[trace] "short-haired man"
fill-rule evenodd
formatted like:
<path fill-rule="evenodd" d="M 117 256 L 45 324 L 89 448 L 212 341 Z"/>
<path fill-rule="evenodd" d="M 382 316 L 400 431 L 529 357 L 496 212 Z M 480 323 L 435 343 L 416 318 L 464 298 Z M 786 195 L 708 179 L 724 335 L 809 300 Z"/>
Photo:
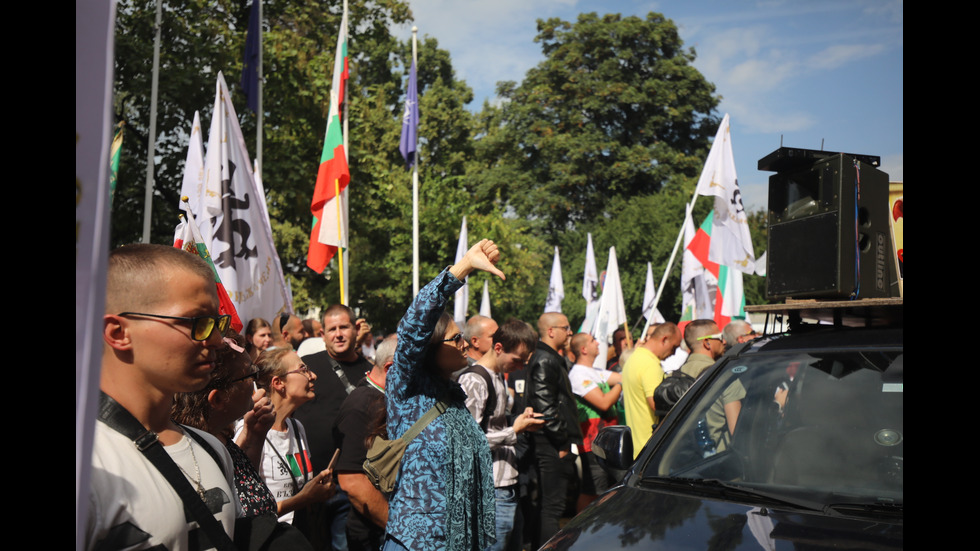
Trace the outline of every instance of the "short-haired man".
<path fill-rule="evenodd" d="M 681 334 L 675 323 L 667 322 L 655 326 L 651 326 L 644 341 L 637 346 L 623 368 L 624 401 L 627 424 L 631 430 L 635 458 L 652 435 L 654 425 L 658 420 L 655 414 L 654 392 L 665 376 L 660 362 L 673 354 L 681 341 Z"/>
<path fill-rule="evenodd" d="M 480 315 L 474 315 L 467 322 L 462 335 L 469 345 L 469 347 L 466 352 L 467 362 L 471 366 L 478 362 L 479 359 L 490 350 L 493 345 L 492 337 L 498 328 L 498 324 L 492 319 L 488 317 Z"/>
<path fill-rule="evenodd" d="M 725 327 L 723 331 L 723 341 L 726 348 L 730 348 L 736 344 L 747 342 L 758 335 L 752 327 L 747 321 L 739 319 L 732 319 Z"/>
<path fill-rule="evenodd" d="M 535 431 L 545 423 L 530 408 L 526 408 L 514 421 L 512 425 L 507 422 L 507 409 L 508 395 L 504 375 L 524 367 L 535 345 L 536 337 L 532 329 L 523 321 L 509 320 L 491 335 L 492 345 L 480 358 L 477 363 L 463 371 L 459 377 L 459 382 L 466 394 L 466 406 L 487 437 L 491 452 L 496 502 L 496 542 L 489 549 L 499 551 L 513 547 L 508 543 L 515 526 L 515 515 L 519 498 L 517 457 L 516 453 L 517 435 L 525 431 Z"/>
<path fill-rule="evenodd" d="M 575 399 L 570 387 L 565 360 L 557 351 L 564 347 L 572 332 L 567 318 L 564 314 L 551 312 L 542 315 L 538 321 L 539 342 L 526 370 L 527 403 L 534 411 L 543 415 L 546 421 L 543 429 L 533 434 L 535 466 L 540 489 L 540 510 L 537 527 L 540 531 L 532 547 L 537 548 L 557 532 L 564 507 L 569 479 L 574 478 L 574 457 L 571 446 L 581 444 L 581 432 L 578 425 Z"/>
<path fill-rule="evenodd" d="M 322 338 L 323 330 L 321 321 L 314 318 L 303 319 L 303 326 L 307 333 L 310 338 Z"/>
<path fill-rule="evenodd" d="M 286 313 L 274 317 L 272 334 L 273 342 L 270 348 L 279 348 L 290 347 L 294 350 L 297 350 L 301 343 L 309 336 L 304 327 L 302 320 L 296 316 Z"/>
<path fill-rule="evenodd" d="M 351 505 L 351 511 L 347 519 L 347 542 L 349 551 L 379 551 L 383 544 L 388 515 L 388 504 L 384 496 L 368 479 L 363 470 L 363 464 L 367 456 L 366 440 L 384 426 L 386 415 L 384 391 L 387 373 L 392 364 L 397 343 L 397 335 L 391 335 L 376 346 L 375 363 L 372 369 L 344 401 L 341 407 L 334 430 L 334 440 L 341 451 L 335 468 L 341 489 L 348 494 Z"/>
<path fill-rule="evenodd" d="M 626 329 L 620 326 L 613 333 L 613 346 L 614 356 L 607 361 L 606 369 L 611 371 L 622 372 L 622 363 L 620 359 L 626 344 Z"/>
<path fill-rule="evenodd" d="M 116 407 L 117 416 L 130 417 L 153 437 L 151 447 L 160 444 L 228 535 L 233 533 L 238 502 L 230 477 L 233 468 L 226 448 L 210 435 L 174 424 L 169 417 L 175 393 L 201 390 L 208 382 L 214 366 L 214 351 L 223 345 L 220 332 L 228 327 L 229 316 L 220 316 L 213 272 L 201 259 L 182 250 L 166 246 L 141 244 L 122 247 L 111 252 L 108 261 L 100 390 L 106 395 L 103 412 Z M 204 537 L 206 530 L 200 527 L 168 480 L 134 445 L 134 440 L 111 427 L 109 417 L 96 423 L 86 549 L 126 545 L 130 549 L 197 549 L 202 540 L 220 543 Z M 196 437 L 210 445 L 207 450 Z"/>
<path fill-rule="evenodd" d="M 583 437 L 582 470 L 582 483 L 578 504 L 579 512 L 598 496 L 613 486 L 616 482 L 598 464 L 592 453 L 592 444 L 600 429 L 607 426 L 625 423 L 623 411 L 618 401 L 622 392 L 621 377 L 620 373 L 600 368 L 595 368 L 594 363 L 599 353 L 599 342 L 589 333 L 578 333 L 571 338 L 570 350 L 575 362 L 569 374 L 571 389 L 576 394 L 578 418 Z"/>
<path fill-rule="evenodd" d="M 349 307 L 336 303 L 325 310 L 323 317 L 325 351 L 309 355 L 303 358 L 308 367 L 317 377 L 316 397 L 299 407 L 293 415 L 305 425 L 310 447 L 310 454 L 314 469 L 318 472 L 326 468 L 337 447 L 333 431 L 342 403 L 355 388 L 355 384 L 363 378 L 374 366 L 359 354 L 358 334 L 365 335 L 371 328 L 362 320 L 355 321 L 354 313 Z M 346 545 L 346 525 L 350 503 L 345 492 L 340 491 L 324 505 L 312 507 L 310 513 L 311 521 L 306 527 L 300 525 L 316 549 L 327 549 L 329 544 L 335 549 L 344 549 Z"/>
<path fill-rule="evenodd" d="M 724 354 L 724 345 L 716 323 L 709 319 L 693 320 L 684 329 L 684 340 L 690 352 L 687 361 L 680 367 L 680 371 L 696 380 L 704 370 L 714 364 L 716 360 Z"/>

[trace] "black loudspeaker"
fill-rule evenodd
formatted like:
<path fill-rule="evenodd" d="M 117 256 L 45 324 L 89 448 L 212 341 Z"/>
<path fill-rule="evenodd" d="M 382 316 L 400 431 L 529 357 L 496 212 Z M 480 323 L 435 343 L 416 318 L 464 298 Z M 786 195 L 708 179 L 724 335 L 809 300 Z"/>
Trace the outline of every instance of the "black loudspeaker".
<path fill-rule="evenodd" d="M 778 172 L 769 178 L 768 213 L 767 297 L 772 298 L 876 298 L 892 296 L 891 247 L 888 220 L 888 175 L 877 168 L 880 164 L 880 157 L 790 148 L 780 148 L 759 161 L 759 169 Z"/>

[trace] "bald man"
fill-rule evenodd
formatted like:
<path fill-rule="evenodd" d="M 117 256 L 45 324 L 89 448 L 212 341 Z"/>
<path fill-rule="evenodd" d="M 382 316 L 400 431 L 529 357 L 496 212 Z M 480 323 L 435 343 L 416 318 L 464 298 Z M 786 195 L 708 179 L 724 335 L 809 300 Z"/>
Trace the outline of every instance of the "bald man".
<path fill-rule="evenodd" d="M 681 334 L 676 324 L 668 322 L 650 327 L 645 340 L 636 347 L 624 366 L 622 375 L 625 411 L 627 424 L 631 430 L 635 458 L 652 435 L 653 425 L 659 421 L 655 414 L 654 391 L 664 378 L 664 372 L 661 366 L 661 361 L 671 356 L 681 343 Z"/>
<path fill-rule="evenodd" d="M 527 403 L 547 421 L 544 428 L 532 435 L 535 453 L 535 465 L 540 487 L 541 499 L 538 521 L 539 537 L 534 540 L 535 549 L 553 536 L 559 530 L 559 521 L 564 508 L 568 482 L 574 475 L 574 457 L 571 446 L 581 446 L 582 437 L 578 422 L 575 398 L 568 378 L 565 360 L 558 352 L 567 342 L 572 334 L 568 318 L 562 313 L 545 313 L 538 320 L 539 341 L 527 368 Z"/>
<path fill-rule="evenodd" d="M 468 366 L 476 364 L 493 346 L 492 337 L 498 328 L 498 324 L 492 319 L 488 317 L 480 315 L 474 315 L 467 322 L 463 332 L 464 338 L 470 345 L 466 353 Z"/>
<path fill-rule="evenodd" d="M 309 336 L 304 327 L 302 320 L 296 316 L 284 313 L 274 318 L 272 335 L 273 341 L 271 349 L 289 347 L 296 351 L 302 342 Z"/>

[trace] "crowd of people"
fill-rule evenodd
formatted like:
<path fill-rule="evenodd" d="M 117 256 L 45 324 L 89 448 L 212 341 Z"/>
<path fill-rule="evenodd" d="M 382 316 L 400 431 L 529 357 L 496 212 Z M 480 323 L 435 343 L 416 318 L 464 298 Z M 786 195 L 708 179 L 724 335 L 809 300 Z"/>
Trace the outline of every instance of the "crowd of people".
<path fill-rule="evenodd" d="M 749 324 L 734 321 L 722 332 L 710 319 L 691 322 L 683 333 L 673 322 L 653 325 L 632 350 L 622 327 L 613 336 L 612 357 L 599 359 L 599 343 L 588 333 L 575 334 L 565 314 L 543 313 L 535 327 L 516 318 L 502 323 L 475 315 L 461 329 L 444 308 L 470 272 L 484 271 L 504 279 L 496 265 L 500 254 L 494 242 L 483 239 L 418 293 L 392 336 L 371 337 L 371 326 L 345 305 L 330 305 L 319 320 L 303 320 L 288 312 L 249 322 L 241 335 L 229 327 L 230 317 L 220 314 L 211 269 L 194 255 L 166 246 L 132 245 L 113 250 L 109 258 L 104 323 L 100 413 L 94 448 L 86 549 L 166 549 L 535 550 L 558 531 L 561 516 L 579 511 L 617 482 L 598 465 L 591 446 L 601 427 L 628 424 L 637 454 L 649 439 L 669 399 L 656 397 L 665 375 L 695 379 L 732 344 L 752 335 Z M 362 467 L 375 438 L 395 439 L 416 432 L 404 449 L 396 485 L 386 494 L 373 484 Z M 733 388 L 706 419 L 714 442 L 722 450 L 736 423 L 742 395 Z"/>

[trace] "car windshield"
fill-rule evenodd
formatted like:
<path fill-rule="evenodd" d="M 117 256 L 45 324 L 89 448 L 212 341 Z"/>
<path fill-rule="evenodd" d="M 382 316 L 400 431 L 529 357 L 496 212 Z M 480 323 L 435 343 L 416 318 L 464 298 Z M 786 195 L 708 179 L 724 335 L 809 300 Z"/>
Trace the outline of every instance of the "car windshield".
<path fill-rule="evenodd" d="M 645 481 L 686 481 L 755 491 L 770 496 L 803 499 L 825 506 L 860 504 L 903 504 L 903 385 L 901 351 L 854 351 L 850 352 L 760 353 L 727 359 L 721 369 L 711 371 L 711 380 L 682 411 L 672 412 L 677 421 L 661 427 L 668 431 L 641 470 Z"/>

